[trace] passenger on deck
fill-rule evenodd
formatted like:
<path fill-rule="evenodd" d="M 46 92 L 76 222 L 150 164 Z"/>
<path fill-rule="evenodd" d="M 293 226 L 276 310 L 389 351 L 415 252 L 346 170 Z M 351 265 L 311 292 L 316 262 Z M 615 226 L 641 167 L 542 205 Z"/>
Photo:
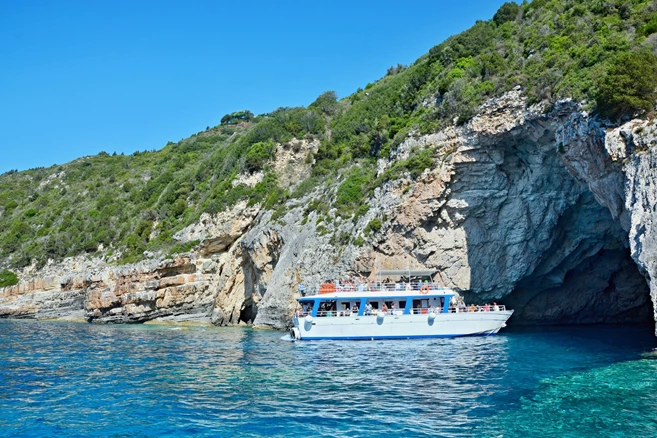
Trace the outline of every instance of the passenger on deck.
<path fill-rule="evenodd" d="M 393 303 L 391 306 L 390 314 L 393 315 L 395 315 L 396 307 L 397 306 Z"/>
<path fill-rule="evenodd" d="M 493 311 L 497 312 L 498 311 L 500 310 L 498 305 L 497 305 L 495 301 L 493 304 Z"/>
<path fill-rule="evenodd" d="M 367 302 L 369 303 L 366 304 L 365 315 L 371 315 L 372 313 L 372 307 L 371 303 Z"/>
<path fill-rule="evenodd" d="M 354 304 L 352 308 L 352 312 L 357 314 L 359 312 L 359 308 L 358 308 L 357 304 Z"/>
<path fill-rule="evenodd" d="M 384 303 L 381 309 L 381 311 L 382 311 L 384 315 L 388 313 L 388 308 L 386 304 Z"/>
<path fill-rule="evenodd" d="M 472 304 L 469 309 L 469 312 L 475 312 L 476 310 L 475 306 L 473 305 L 475 304 Z"/>

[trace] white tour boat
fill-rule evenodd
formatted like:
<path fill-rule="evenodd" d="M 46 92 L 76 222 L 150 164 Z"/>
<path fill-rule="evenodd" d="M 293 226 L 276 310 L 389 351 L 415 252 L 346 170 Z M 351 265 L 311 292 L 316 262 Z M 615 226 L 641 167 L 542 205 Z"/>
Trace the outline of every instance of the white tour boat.
<path fill-rule="evenodd" d="M 480 336 L 493 335 L 503 328 L 513 312 L 500 305 L 468 306 L 452 303 L 455 292 L 448 288 L 437 286 L 434 282 L 417 280 L 422 277 L 431 278 L 435 271 L 394 271 L 380 271 L 377 276 L 390 276 L 405 277 L 405 282 L 400 281 L 391 283 L 377 282 L 372 284 L 362 283 L 358 285 L 329 283 L 322 285 L 318 294 L 298 298 L 301 309 L 296 312 L 293 321 L 295 326 L 289 330 L 293 340 L 358 340 Z"/>

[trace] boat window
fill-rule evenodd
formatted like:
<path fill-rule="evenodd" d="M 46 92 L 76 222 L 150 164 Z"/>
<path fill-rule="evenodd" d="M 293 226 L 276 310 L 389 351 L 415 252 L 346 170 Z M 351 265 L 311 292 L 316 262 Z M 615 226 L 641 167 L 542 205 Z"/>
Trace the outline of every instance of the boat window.
<path fill-rule="evenodd" d="M 334 301 L 324 301 L 320 303 L 319 310 L 320 312 L 331 311 L 336 311 L 336 307 L 337 307 L 336 301 L 332 300 Z"/>
<path fill-rule="evenodd" d="M 404 309 L 406 306 L 406 300 L 401 300 L 403 301 L 399 301 L 399 307 L 400 309 Z"/>
<path fill-rule="evenodd" d="M 379 303 L 375 301 L 371 301 L 370 304 L 371 304 L 373 309 L 378 309 L 379 307 Z"/>
<path fill-rule="evenodd" d="M 350 310 L 354 308 L 355 307 L 353 306 L 358 307 L 358 301 L 351 303 L 348 301 L 342 301 L 344 302 L 340 303 L 340 309 L 343 310 Z"/>

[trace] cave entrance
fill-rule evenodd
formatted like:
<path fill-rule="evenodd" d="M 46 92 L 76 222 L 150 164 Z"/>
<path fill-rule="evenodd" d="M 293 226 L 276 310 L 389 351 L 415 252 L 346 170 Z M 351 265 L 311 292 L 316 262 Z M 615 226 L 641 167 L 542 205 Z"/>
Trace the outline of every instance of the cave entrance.
<path fill-rule="evenodd" d="M 649 289 L 646 280 L 631 257 L 628 249 L 602 249 L 565 272 L 559 272 L 558 268 L 544 275 L 531 276 L 519 282 L 513 292 L 504 300 L 507 307 L 515 309 L 515 313 L 509 323 L 519 325 L 599 324 L 637 324 L 654 325 L 652 304 Z"/>
<path fill-rule="evenodd" d="M 257 314 L 257 308 L 256 304 L 249 300 L 249 302 L 245 302 L 242 309 L 240 313 L 239 320 L 238 322 L 244 322 L 248 324 L 252 324 Z"/>

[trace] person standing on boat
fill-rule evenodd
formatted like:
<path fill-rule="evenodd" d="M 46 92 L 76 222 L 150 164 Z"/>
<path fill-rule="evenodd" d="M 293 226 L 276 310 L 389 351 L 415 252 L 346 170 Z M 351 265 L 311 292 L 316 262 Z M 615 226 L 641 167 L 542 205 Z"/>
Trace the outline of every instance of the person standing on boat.
<path fill-rule="evenodd" d="M 372 313 L 372 304 L 369 302 L 366 304 L 365 315 L 371 315 Z"/>
<path fill-rule="evenodd" d="M 388 308 L 386 304 L 384 302 L 383 305 L 381 309 L 381 310 L 384 315 L 388 314 Z"/>

